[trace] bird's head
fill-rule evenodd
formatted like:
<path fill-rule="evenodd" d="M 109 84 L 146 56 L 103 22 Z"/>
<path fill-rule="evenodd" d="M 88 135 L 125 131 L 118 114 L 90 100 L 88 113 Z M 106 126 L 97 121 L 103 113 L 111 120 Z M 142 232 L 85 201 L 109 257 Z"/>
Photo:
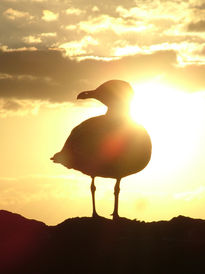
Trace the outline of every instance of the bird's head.
<path fill-rule="evenodd" d="M 134 94 L 134 92 L 131 86 L 128 82 L 120 80 L 111 80 L 104 83 L 94 90 L 85 91 L 80 93 L 77 97 L 77 99 L 82 99 L 93 98 L 98 100 L 104 104 L 108 107 L 108 110 L 114 110 L 123 111 L 123 109 L 127 109 Z"/>

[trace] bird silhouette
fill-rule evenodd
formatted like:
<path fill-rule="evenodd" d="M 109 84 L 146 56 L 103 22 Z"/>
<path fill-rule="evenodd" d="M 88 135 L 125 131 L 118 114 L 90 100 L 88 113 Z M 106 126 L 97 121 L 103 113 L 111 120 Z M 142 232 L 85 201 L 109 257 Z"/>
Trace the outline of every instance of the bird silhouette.
<path fill-rule="evenodd" d="M 72 168 L 90 176 L 92 178 L 91 187 L 93 211 L 92 216 L 96 217 L 98 216 L 95 205 L 95 193 L 96 189 L 94 181 L 96 176 L 116 179 L 116 183 L 114 189 L 114 193 L 115 199 L 114 204 L 113 219 L 118 219 L 118 200 L 120 189 L 120 182 L 123 177 L 136 173 L 144 169 L 150 160 L 152 147 L 150 138 L 143 126 L 130 122 L 127 115 L 132 97 L 134 92 L 129 83 L 121 80 L 111 80 L 104 83 L 94 90 L 81 92 L 76 99 L 82 99 L 93 98 L 99 100 L 109 108 L 105 115 L 93 117 L 83 122 L 74 128 L 65 143 L 61 151 L 55 154 L 51 159 L 54 163 L 59 163 L 70 169 Z"/>

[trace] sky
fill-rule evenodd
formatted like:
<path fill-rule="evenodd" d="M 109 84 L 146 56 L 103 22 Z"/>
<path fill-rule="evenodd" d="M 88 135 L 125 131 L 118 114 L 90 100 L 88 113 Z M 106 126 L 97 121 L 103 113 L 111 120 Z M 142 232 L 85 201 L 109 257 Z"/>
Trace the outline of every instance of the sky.
<path fill-rule="evenodd" d="M 53 163 L 48 159 L 59 151 L 73 128 L 87 118 L 105 113 L 106 109 L 103 105 L 92 100 L 82 102 L 76 100 L 77 94 L 84 90 L 93 89 L 109 79 L 120 79 L 130 82 L 136 93 L 131 109 L 131 115 L 134 120 L 139 120 L 147 129 L 152 139 L 153 153 L 149 165 L 140 173 L 123 178 L 121 185 L 119 214 L 128 218 L 149 221 L 166 220 L 178 215 L 184 215 L 196 218 L 205 218 L 205 76 L 205 1 L 199 0 L 142 0 L 97 1 L 69 0 L 0 0 L 0 130 L 1 134 L 0 151 L 0 208 L 21 214 L 28 218 L 33 218 L 49 224 L 56 224 L 68 218 L 79 216 L 91 216 L 90 177 L 78 172 Z M 99 214 L 109 218 L 113 210 L 114 196 L 113 197 L 114 179 L 96 178 L 96 206 Z"/>

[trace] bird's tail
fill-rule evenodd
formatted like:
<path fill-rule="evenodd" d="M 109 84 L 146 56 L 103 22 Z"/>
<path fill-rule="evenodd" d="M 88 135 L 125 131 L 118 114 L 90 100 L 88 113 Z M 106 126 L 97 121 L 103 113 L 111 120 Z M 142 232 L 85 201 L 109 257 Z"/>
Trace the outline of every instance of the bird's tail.
<path fill-rule="evenodd" d="M 61 152 L 56 153 L 52 158 L 51 156 L 50 160 L 51 160 L 55 163 L 61 163 L 62 161 L 62 157 Z"/>
<path fill-rule="evenodd" d="M 63 153 L 63 151 L 61 151 L 57 153 L 52 157 L 49 159 L 51 160 L 55 163 L 59 163 L 67 167 L 68 168 L 72 168 L 71 161 L 68 156 L 67 154 Z"/>

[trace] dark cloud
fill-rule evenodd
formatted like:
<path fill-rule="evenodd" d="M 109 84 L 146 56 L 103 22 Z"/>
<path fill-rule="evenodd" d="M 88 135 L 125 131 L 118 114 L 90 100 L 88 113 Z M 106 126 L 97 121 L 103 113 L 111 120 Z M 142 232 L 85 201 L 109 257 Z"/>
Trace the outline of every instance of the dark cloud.
<path fill-rule="evenodd" d="M 192 6 L 194 9 L 203 10 L 205 9 L 205 4 L 203 0 L 201 0 L 201 3 L 196 1 L 195 4 L 193 1 Z"/>
<path fill-rule="evenodd" d="M 12 110 L 10 111 L 19 111 L 17 110 L 21 109 L 21 105 L 17 102 L 10 100 L 9 101 L 7 100 L 6 102 L 2 104 L 0 114 L 1 112 L 1 115 L 4 110 L 8 111 Z"/>
<path fill-rule="evenodd" d="M 94 88 L 103 82 L 110 79 L 122 79 L 133 82 L 138 82 L 150 79 L 159 75 L 163 75 L 166 80 L 183 88 L 193 91 L 198 89 L 205 88 L 205 66 L 198 66 L 194 65 L 181 68 L 176 66 L 176 53 L 173 51 L 159 51 L 152 54 L 130 56 L 117 60 L 109 61 L 87 59 L 79 62 L 63 57 L 62 52 L 51 50 L 45 51 L 26 51 L 0 52 L 0 73 L 3 77 L 0 77 L 0 98 L 32 99 L 49 100 L 53 102 L 71 101 L 74 100 L 78 92 L 84 89 Z"/>
<path fill-rule="evenodd" d="M 82 71 L 78 70 L 78 63 L 62 57 L 61 53 L 57 51 L 25 51 L 17 52 L 0 52 L 0 62 L 1 64 L 0 73 L 5 73 L 11 76 L 0 80 L 0 97 L 6 98 L 37 99 L 41 99 L 55 101 L 64 101 L 73 98 L 73 91 L 76 87 L 76 81 L 82 77 Z"/>
<path fill-rule="evenodd" d="M 169 71 L 176 61 L 176 57 L 175 53 L 170 51 L 160 52 L 151 55 L 140 55 L 125 57 L 119 60 L 108 61 L 86 60 L 79 62 L 63 57 L 62 53 L 58 51 L 50 51 L 26 51 L 0 52 L 0 73 L 6 77 L 1 77 L 0 82 L 0 98 L 37 99 L 55 101 L 64 101 L 74 99 L 79 90 L 90 88 L 94 88 L 98 84 L 109 79 L 116 78 L 125 79 L 129 81 L 138 81 L 150 77 L 152 77 L 165 71 Z"/>
<path fill-rule="evenodd" d="M 188 29 L 189 31 L 204 32 L 205 30 L 205 20 L 200 20 L 202 21 L 199 21 L 195 23 L 191 23 L 188 25 Z"/>
<path fill-rule="evenodd" d="M 3 109 L 6 110 L 11 110 L 16 111 L 20 109 L 21 107 L 21 105 L 17 102 L 13 101 L 9 100 L 11 101 L 6 101 L 2 106 Z"/>

